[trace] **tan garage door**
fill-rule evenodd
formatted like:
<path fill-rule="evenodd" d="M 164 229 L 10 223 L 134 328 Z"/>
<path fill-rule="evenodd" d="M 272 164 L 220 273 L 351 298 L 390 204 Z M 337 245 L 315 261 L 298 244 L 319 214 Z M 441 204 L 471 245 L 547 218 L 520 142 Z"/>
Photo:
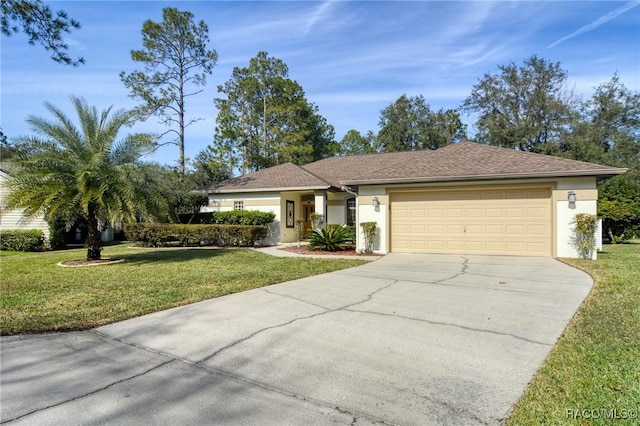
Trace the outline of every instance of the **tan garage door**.
<path fill-rule="evenodd" d="M 391 195 L 391 250 L 398 252 L 440 253 L 473 253 L 551 256 L 551 190 L 547 188 L 525 188 L 519 189 L 441 191 L 395 193 Z"/>

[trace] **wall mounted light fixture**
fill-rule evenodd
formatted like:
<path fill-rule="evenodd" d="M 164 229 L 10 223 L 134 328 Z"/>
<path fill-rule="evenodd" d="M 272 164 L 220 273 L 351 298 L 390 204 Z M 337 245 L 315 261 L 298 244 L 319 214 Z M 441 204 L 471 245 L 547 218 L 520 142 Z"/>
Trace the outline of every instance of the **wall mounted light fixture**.
<path fill-rule="evenodd" d="M 374 196 L 372 200 L 372 204 L 375 209 L 379 208 L 380 204 L 379 200 L 377 196 Z"/>
<path fill-rule="evenodd" d="M 576 194 L 573 190 L 569 190 L 571 191 L 568 191 L 568 201 L 570 204 L 574 204 L 577 200 Z"/>

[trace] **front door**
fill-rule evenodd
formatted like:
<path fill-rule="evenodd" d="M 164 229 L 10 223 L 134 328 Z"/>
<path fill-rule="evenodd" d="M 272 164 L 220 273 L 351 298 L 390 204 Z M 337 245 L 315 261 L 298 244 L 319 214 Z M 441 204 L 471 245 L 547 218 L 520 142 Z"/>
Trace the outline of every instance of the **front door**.
<path fill-rule="evenodd" d="M 308 205 L 303 205 L 303 209 L 304 231 L 304 235 L 307 236 L 311 229 L 312 225 L 311 220 L 311 216 L 315 211 L 315 206 L 314 204 L 310 204 Z"/>

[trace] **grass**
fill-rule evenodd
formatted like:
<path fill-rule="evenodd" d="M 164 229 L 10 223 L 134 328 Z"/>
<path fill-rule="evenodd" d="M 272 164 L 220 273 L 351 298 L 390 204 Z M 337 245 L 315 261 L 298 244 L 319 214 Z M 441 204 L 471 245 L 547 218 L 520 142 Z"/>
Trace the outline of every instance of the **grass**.
<path fill-rule="evenodd" d="M 125 258 L 125 262 L 110 265 L 69 268 L 59 267 L 57 263 L 65 260 L 82 259 L 87 255 L 84 249 L 37 253 L 0 253 L 0 335 L 77 330 L 82 330 L 173 307 L 286 281 L 360 265 L 366 261 L 336 259 L 278 258 L 247 249 L 141 249 L 118 245 L 104 248 L 103 257 Z"/>
<path fill-rule="evenodd" d="M 565 259 L 565 262 L 589 273 L 595 279 L 594 287 L 531 383 L 523 397 L 516 406 L 506 424 L 511 426 L 540 424 L 551 425 L 640 425 L 640 244 L 606 245 L 603 253 L 599 253 L 597 261 Z"/>

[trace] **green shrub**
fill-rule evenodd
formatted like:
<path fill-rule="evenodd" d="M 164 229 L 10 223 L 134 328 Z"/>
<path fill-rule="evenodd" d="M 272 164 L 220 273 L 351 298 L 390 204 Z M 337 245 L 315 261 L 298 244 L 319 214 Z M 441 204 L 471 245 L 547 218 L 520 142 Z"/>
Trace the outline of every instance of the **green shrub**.
<path fill-rule="evenodd" d="M 308 247 L 312 249 L 319 248 L 326 251 L 338 251 L 344 249 L 344 245 L 352 242 L 352 238 L 350 230 L 346 227 L 340 226 L 330 226 L 326 229 L 316 228 L 312 230 L 308 240 L 309 242 Z"/>
<path fill-rule="evenodd" d="M 225 246 L 248 247 L 253 246 L 258 241 L 266 237 L 269 229 L 265 226 L 231 225 L 196 225 L 174 224 L 143 223 L 125 225 L 125 234 L 128 240 L 134 241 L 148 247 L 162 247 L 170 245 L 191 246 Z"/>
<path fill-rule="evenodd" d="M 48 221 L 49 231 L 49 247 L 54 250 L 64 247 L 65 243 L 65 238 L 66 228 L 64 220 L 59 218 L 55 218 Z"/>
<path fill-rule="evenodd" d="M 573 242 L 581 258 L 586 259 L 591 259 L 593 253 L 596 247 L 595 234 L 597 226 L 597 216 L 584 213 L 575 214 L 572 224 L 575 225 L 574 231 Z"/>
<path fill-rule="evenodd" d="M 363 230 L 365 247 L 364 248 L 365 253 L 372 253 L 374 248 L 374 244 L 377 231 L 377 222 L 364 222 L 359 225 L 363 228 Z"/>
<path fill-rule="evenodd" d="M 231 225 L 243 225 L 266 226 L 272 223 L 275 219 L 275 213 L 267 212 L 244 210 L 215 212 L 198 213 L 192 221 L 193 224 L 208 224 Z M 181 214 L 179 217 L 181 223 L 186 223 L 191 216 L 191 214 Z"/>
<path fill-rule="evenodd" d="M 45 237 L 42 231 L 34 229 L 28 230 L 6 230 L 0 231 L 0 249 L 4 250 L 23 251 L 40 251 L 44 250 Z"/>

